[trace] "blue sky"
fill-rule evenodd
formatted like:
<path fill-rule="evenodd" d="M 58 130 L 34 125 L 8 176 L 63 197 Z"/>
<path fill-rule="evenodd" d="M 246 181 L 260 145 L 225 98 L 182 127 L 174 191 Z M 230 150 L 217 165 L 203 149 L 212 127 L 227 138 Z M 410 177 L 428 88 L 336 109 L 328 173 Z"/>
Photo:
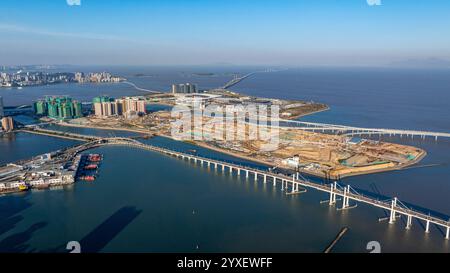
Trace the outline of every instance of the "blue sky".
<path fill-rule="evenodd" d="M 368 5 L 367 0 L 178 0 L 81 0 L 81 6 L 69 6 L 66 0 L 0 0 L 0 64 L 25 64 L 36 63 L 59 64 L 124 64 L 128 65 L 177 64 L 211 64 L 218 63 L 286 65 L 376 65 L 410 59 L 440 58 L 450 60 L 450 0 L 382 0 L 379 6 Z"/>

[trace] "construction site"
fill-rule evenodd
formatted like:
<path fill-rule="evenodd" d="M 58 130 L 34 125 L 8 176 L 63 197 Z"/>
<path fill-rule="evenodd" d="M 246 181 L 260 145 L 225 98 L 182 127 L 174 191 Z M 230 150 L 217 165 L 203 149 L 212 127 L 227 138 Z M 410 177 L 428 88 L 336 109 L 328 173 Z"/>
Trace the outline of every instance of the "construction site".
<path fill-rule="evenodd" d="M 312 132 L 293 128 L 278 126 L 268 126 L 275 130 L 268 130 L 269 134 L 274 134 L 267 140 L 254 137 L 256 132 L 261 132 L 261 125 L 250 121 L 248 113 L 235 113 L 237 117 L 244 115 L 245 130 L 238 130 L 237 120 L 233 118 L 231 122 L 223 115 L 212 116 L 211 113 L 202 116 L 194 127 L 194 110 L 200 110 L 204 114 L 209 107 L 214 105 L 216 112 L 230 106 L 244 106 L 242 111 L 247 111 L 249 105 L 268 108 L 278 106 L 278 121 L 292 119 L 301 116 L 328 109 L 327 105 L 312 102 L 272 99 L 245 96 L 229 91 L 213 90 L 209 92 L 193 94 L 165 94 L 151 95 L 146 98 L 146 104 L 161 104 L 186 109 L 181 114 L 189 114 L 192 124 L 185 128 L 183 133 L 185 137 L 180 140 L 186 140 L 198 145 L 279 168 L 296 170 L 313 175 L 333 179 L 338 179 L 343 177 L 399 169 L 419 162 L 426 154 L 424 150 L 414 147 L 342 135 Z M 93 116 L 73 120 L 65 125 L 108 129 L 118 129 L 134 131 L 149 135 L 157 135 L 177 139 L 173 134 L 173 123 L 180 119 L 179 112 L 176 116 L 170 110 L 162 110 L 131 118 L 120 116 L 112 116 L 105 118 L 100 118 Z M 278 139 L 276 145 L 269 150 L 265 148 L 274 138 Z"/>

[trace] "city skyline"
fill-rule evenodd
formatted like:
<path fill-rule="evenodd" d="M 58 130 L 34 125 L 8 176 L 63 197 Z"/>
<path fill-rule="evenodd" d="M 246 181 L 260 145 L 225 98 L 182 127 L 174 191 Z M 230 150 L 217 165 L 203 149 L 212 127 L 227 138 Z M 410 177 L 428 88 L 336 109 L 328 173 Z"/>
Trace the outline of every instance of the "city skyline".
<path fill-rule="evenodd" d="M 1 46 L 4 50 L 0 53 L 1 65 L 32 64 L 65 64 L 146 65 L 213 64 L 228 63 L 249 65 L 380 65 L 399 64 L 421 66 L 450 66 L 450 38 L 445 33 L 450 22 L 449 1 L 381 1 L 381 5 L 372 5 L 367 0 L 335 1 L 272 1 L 221 1 L 106 1 L 84 0 L 78 5 L 69 5 L 67 0 L 50 1 L 1 1 L 3 14 L 0 23 Z"/>

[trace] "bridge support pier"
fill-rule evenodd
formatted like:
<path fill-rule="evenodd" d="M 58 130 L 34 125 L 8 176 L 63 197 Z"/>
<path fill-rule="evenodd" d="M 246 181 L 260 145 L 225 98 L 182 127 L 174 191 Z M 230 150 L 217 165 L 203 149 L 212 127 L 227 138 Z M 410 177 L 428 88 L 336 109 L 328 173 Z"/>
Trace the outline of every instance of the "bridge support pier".
<path fill-rule="evenodd" d="M 256 182 L 258 178 L 258 174 L 256 171 L 254 174 L 254 179 Z"/>
<path fill-rule="evenodd" d="M 267 175 L 264 175 L 263 178 L 263 183 L 266 184 L 267 182 Z"/>
<path fill-rule="evenodd" d="M 284 180 L 282 180 L 281 183 L 282 184 L 281 191 L 284 191 Z"/>
<path fill-rule="evenodd" d="M 329 204 L 330 206 L 334 204 L 335 204 L 336 200 L 336 192 L 335 194 L 336 187 L 336 185 L 337 187 L 336 182 L 335 182 L 331 184 L 330 185 L 330 195 Z"/>
<path fill-rule="evenodd" d="M 229 173 L 232 174 L 233 168 L 231 166 L 227 166 L 229 167 Z"/>
<path fill-rule="evenodd" d="M 292 182 L 292 186 L 291 193 L 295 193 L 298 192 L 298 185 L 294 182 Z"/>
<path fill-rule="evenodd" d="M 430 233 L 430 222 L 428 219 L 426 222 L 426 228 L 425 232 L 428 233 Z"/>
<path fill-rule="evenodd" d="M 347 195 L 346 206 L 348 209 L 349 205 L 349 199 L 350 199 L 348 195 L 349 195 L 350 191 L 350 185 L 348 185 L 347 188 Z"/>
<path fill-rule="evenodd" d="M 397 199 L 396 197 L 392 200 L 391 205 L 390 217 L 389 224 L 393 224 L 395 222 L 396 218 L 396 214 L 395 209 L 397 203 Z"/>
<path fill-rule="evenodd" d="M 410 229 L 412 225 L 412 217 L 413 216 L 409 215 L 407 217 L 406 229 Z"/>
<path fill-rule="evenodd" d="M 293 174 L 292 177 L 292 184 L 291 193 L 294 193 L 298 191 L 297 188 L 297 184 L 295 182 L 295 174 Z"/>
<path fill-rule="evenodd" d="M 273 187 L 276 187 L 276 177 L 272 177 L 273 181 Z"/>
<path fill-rule="evenodd" d="M 246 178 L 250 177 L 249 176 L 249 172 L 250 171 L 246 170 Z"/>
<path fill-rule="evenodd" d="M 239 167 L 237 170 L 237 175 L 240 176 L 241 169 Z"/>
<path fill-rule="evenodd" d="M 449 240 L 450 238 L 450 227 L 447 227 L 446 230 L 446 235 L 445 239 Z"/>
<path fill-rule="evenodd" d="M 349 207 L 349 199 L 348 195 L 350 190 L 350 186 L 349 185 L 344 188 L 344 194 L 342 206 L 342 209 L 345 209 Z"/>

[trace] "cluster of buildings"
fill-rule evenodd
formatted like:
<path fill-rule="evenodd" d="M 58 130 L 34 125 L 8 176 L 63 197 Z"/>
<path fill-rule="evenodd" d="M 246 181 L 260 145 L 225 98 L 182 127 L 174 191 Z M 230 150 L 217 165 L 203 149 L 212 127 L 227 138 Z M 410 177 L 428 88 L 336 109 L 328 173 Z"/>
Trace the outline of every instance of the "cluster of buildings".
<path fill-rule="evenodd" d="M 183 94 L 190 93 L 198 93 L 197 85 L 189 83 L 185 83 L 187 84 L 173 84 L 172 87 L 172 92 L 173 94 L 180 93 L 185 93 Z"/>
<path fill-rule="evenodd" d="M 97 97 L 93 99 L 93 104 L 94 112 L 95 116 L 100 117 L 119 116 L 123 116 L 128 117 L 133 115 L 146 114 L 145 99 L 138 97 L 127 97 L 119 99 L 116 99 L 105 96 L 101 97 Z"/>
<path fill-rule="evenodd" d="M 29 72 L 24 72 L 20 70 L 18 72 L 12 73 L 0 72 L 0 87 L 20 87 L 42 85 L 61 83 L 75 82 L 82 83 L 115 83 L 123 81 L 124 79 L 120 77 L 114 76 L 109 73 L 105 72 L 95 73 L 88 73 L 86 74 L 81 72 L 71 73 L 66 72 L 60 73 Z"/>
<path fill-rule="evenodd" d="M 49 97 L 44 100 L 40 100 L 34 103 L 33 106 L 36 114 L 42 116 L 46 116 L 50 118 L 62 120 L 72 119 L 79 118 L 83 116 L 82 110 L 82 106 L 81 102 L 76 101 L 69 97 Z"/>
<path fill-rule="evenodd" d="M 123 81 L 124 79 L 120 77 L 114 76 L 107 72 L 95 73 L 90 73 L 86 74 L 81 72 L 77 72 L 76 74 L 75 72 L 74 80 L 79 83 L 115 83 Z"/>
<path fill-rule="evenodd" d="M 73 81 L 73 73 L 54 73 L 32 72 L 23 72 L 19 71 L 15 73 L 6 73 L 4 72 L 0 73 L 0 87 L 20 87 L 40 85 L 69 82 Z"/>

